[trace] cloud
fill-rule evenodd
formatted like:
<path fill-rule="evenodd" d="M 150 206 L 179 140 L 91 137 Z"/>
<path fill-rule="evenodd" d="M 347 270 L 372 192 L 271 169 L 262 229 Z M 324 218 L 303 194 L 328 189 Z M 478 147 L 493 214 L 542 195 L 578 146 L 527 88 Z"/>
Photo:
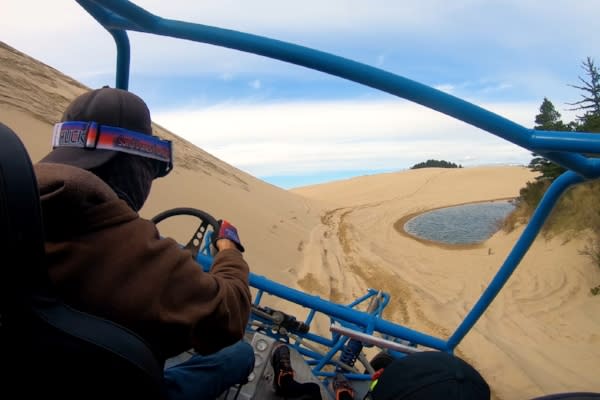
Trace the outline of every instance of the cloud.
<path fill-rule="evenodd" d="M 257 79 L 254 80 L 249 83 L 249 85 L 250 87 L 257 90 L 261 88 L 262 86 L 261 81 Z"/>
<path fill-rule="evenodd" d="M 480 74 L 486 70 L 499 74 L 531 70 L 535 66 L 534 74 L 550 71 L 559 76 L 565 76 L 563 59 L 573 65 L 568 74 L 577 73 L 577 64 L 584 56 L 597 54 L 597 45 L 589 38 L 595 36 L 596 16 L 600 14 L 600 1 L 578 2 L 575 8 L 570 0 L 556 0 L 540 6 L 537 0 L 508 1 L 496 4 L 480 0 L 427 0 L 416 2 L 339 0 L 323 1 L 311 0 L 299 2 L 225 0 L 218 2 L 194 2 L 193 8 L 187 0 L 136 0 L 136 4 L 164 17 L 259 34 L 312 47 L 379 66 L 421 80 L 423 74 L 434 77 L 430 80 L 437 84 L 463 79 L 455 74 Z M 9 44 L 78 79 L 88 79 L 85 74 L 89 70 L 113 72 L 115 48 L 112 38 L 76 1 L 36 2 L 36 15 L 30 13 L 31 3 L 13 0 L 3 6 L 3 23 L 0 27 L 0 37 Z M 132 32 L 132 72 L 142 74 L 236 74 L 240 72 L 297 75 L 303 70 L 289 66 L 285 67 L 263 58 L 213 46 Z M 431 68 L 455 76 L 437 83 Z"/>
<path fill-rule="evenodd" d="M 131 87 L 151 103 L 156 121 L 234 165 L 255 174 L 346 169 L 400 169 L 432 157 L 467 164 L 526 161 L 529 153 L 503 140 L 441 114 L 402 100 L 383 101 L 391 97 L 367 88 L 355 91 L 326 75 L 297 66 L 233 50 L 189 41 L 129 32 L 132 48 Z M 548 97 L 567 121 L 573 120 L 573 113 L 564 109 L 566 103 L 578 99 L 578 92 L 568 86 L 580 75 L 579 61 L 598 54 L 595 40 L 600 1 L 579 1 L 575 7 L 571 0 L 558 0 L 541 4 L 536 0 L 509 0 L 501 2 L 478 0 L 425 0 L 417 2 L 345 0 L 286 2 L 272 0 L 197 2 L 191 8 L 188 0 L 135 0 L 137 4 L 164 17 L 248 32 L 310 47 L 369 64 L 487 106 L 491 110 L 530 127 L 544 97 Z M 31 13 L 31 2 L 13 0 L 2 6 L 1 40 L 90 86 L 114 81 L 115 45 L 109 34 L 74 1 L 36 2 L 36 13 Z M 177 110 L 159 109 L 163 104 L 198 104 Z"/>
<path fill-rule="evenodd" d="M 435 85 L 434 88 L 441 91 L 451 94 L 455 91 L 455 87 L 456 88 L 454 84 L 438 84 L 440 85 Z"/>
<path fill-rule="evenodd" d="M 442 159 L 467 165 L 499 163 L 522 164 L 530 161 L 530 152 L 470 125 L 420 106 L 402 101 L 381 101 L 367 102 L 350 101 L 346 102 L 297 102 L 270 104 L 225 104 L 199 109 L 177 110 L 158 110 L 153 113 L 153 119 L 163 126 L 223 160 L 258 177 L 279 175 L 310 174 L 327 171 L 356 170 L 371 171 L 404 169 L 431 158 Z M 531 126 L 537 104 L 489 104 L 487 109 L 527 126 Z"/>
<path fill-rule="evenodd" d="M 490 82 L 482 82 L 482 87 L 477 89 L 482 93 L 490 93 L 499 92 L 512 88 L 513 86 L 512 84 L 504 82 L 496 82 L 498 83 Z"/>

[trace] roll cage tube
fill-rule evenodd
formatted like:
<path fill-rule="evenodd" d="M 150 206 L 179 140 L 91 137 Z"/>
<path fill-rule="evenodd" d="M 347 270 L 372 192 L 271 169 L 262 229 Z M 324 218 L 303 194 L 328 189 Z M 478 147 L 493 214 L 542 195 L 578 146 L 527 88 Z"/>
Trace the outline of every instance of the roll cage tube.
<path fill-rule="evenodd" d="M 552 184 L 540 203 L 531 221 L 486 289 L 462 322 L 448 340 L 431 337 L 379 318 L 374 319 L 362 312 L 349 307 L 339 306 L 331 302 L 285 287 L 263 277 L 251 275 L 250 283 L 259 290 L 259 298 L 263 291 L 279 295 L 337 318 L 353 321 L 369 333 L 374 329 L 385 334 L 398 335 L 414 342 L 442 350 L 452 351 L 473 326 L 502 288 L 518 265 L 560 196 L 571 185 L 600 177 L 600 159 L 592 157 L 600 153 L 600 135 L 588 133 L 540 131 L 532 130 L 469 102 L 422 84 L 384 70 L 314 49 L 257 35 L 199 24 L 163 18 L 153 14 L 129 1 L 119 0 L 75 0 L 113 36 L 117 49 L 116 86 L 127 90 L 129 81 L 130 49 L 127 30 L 194 41 L 224 47 L 271 58 L 323 72 L 403 98 L 447 115 L 479 128 L 553 161 L 569 170 Z"/>

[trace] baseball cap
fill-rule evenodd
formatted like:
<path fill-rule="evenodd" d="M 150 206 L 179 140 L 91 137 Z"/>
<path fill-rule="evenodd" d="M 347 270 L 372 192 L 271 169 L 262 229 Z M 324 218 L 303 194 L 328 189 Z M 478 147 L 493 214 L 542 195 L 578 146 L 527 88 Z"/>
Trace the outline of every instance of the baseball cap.
<path fill-rule="evenodd" d="M 152 136 L 151 118 L 149 110 L 146 104 L 141 98 L 129 91 L 106 86 L 85 93 L 74 99 L 67 108 L 60 121 L 88 121 L 103 125 L 120 128 Z M 117 151 L 101 149 L 90 149 L 71 147 L 56 147 L 39 162 L 43 162 L 67 164 L 89 170 L 101 166 L 118 155 Z"/>
<path fill-rule="evenodd" d="M 406 355 L 407 356 L 396 359 L 385 368 L 372 392 L 372 400 L 435 400 L 439 399 L 452 400 L 490 400 L 490 390 L 488 384 L 475 368 L 458 357 L 444 352 L 434 351 L 425 351 Z"/>

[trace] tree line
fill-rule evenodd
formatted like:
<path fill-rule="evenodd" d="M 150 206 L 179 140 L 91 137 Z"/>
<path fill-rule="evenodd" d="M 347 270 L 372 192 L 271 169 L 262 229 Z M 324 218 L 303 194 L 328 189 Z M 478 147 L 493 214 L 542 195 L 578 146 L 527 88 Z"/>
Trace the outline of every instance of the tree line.
<path fill-rule="evenodd" d="M 458 165 L 454 163 L 443 160 L 428 159 L 427 161 L 418 163 L 413 165 L 410 169 L 429 168 L 463 168 L 462 165 Z"/>
<path fill-rule="evenodd" d="M 581 66 L 586 76 L 584 77 L 579 76 L 579 84 L 568 85 L 581 91 L 580 100 L 572 103 L 566 103 L 571 106 L 570 111 L 579 111 L 580 113 L 575 120 L 567 123 L 563 122 L 560 114 L 548 98 L 544 98 L 539 110 L 539 114 L 535 118 L 535 125 L 533 129 L 547 131 L 600 132 L 600 73 L 592 58 L 588 57 Z M 529 164 L 529 168 L 541 174 L 538 179 L 543 180 L 553 180 L 565 171 L 563 167 L 534 153 L 534 157 Z"/>
<path fill-rule="evenodd" d="M 546 232 L 551 231 L 555 233 L 568 230 L 582 231 L 587 229 L 593 231 L 593 237 L 580 253 L 589 256 L 596 265 L 600 268 L 600 180 L 596 179 L 577 186 L 566 192 L 561 198 L 544 227 Z M 578 76 L 578 83 L 568 85 L 580 91 L 579 100 L 568 104 L 569 111 L 578 111 L 574 121 L 564 122 L 559 112 L 548 98 L 544 98 L 535 119 L 534 130 L 600 133 L 600 73 L 592 58 L 588 57 L 581 64 L 584 76 Z M 528 182 L 525 187 L 521 189 L 515 213 L 518 217 L 513 217 L 513 223 L 521 220 L 528 220 L 547 189 L 554 180 L 564 172 L 565 168 L 549 160 L 538 154 L 532 153 L 533 157 L 528 166 L 532 171 L 539 173 L 535 182 Z M 589 289 L 594 296 L 600 294 L 600 284 Z"/>

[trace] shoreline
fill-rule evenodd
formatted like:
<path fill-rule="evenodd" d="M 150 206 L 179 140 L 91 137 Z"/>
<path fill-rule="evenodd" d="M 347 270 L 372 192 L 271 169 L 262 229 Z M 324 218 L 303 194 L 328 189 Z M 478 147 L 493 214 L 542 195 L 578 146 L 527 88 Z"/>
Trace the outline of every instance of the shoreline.
<path fill-rule="evenodd" d="M 441 209 L 465 205 L 501 201 L 513 200 L 517 197 L 507 197 L 503 198 L 499 198 L 466 202 L 442 206 L 436 207 L 429 209 L 408 214 L 393 222 L 393 226 L 397 233 L 403 236 L 414 240 L 427 246 L 431 246 L 449 250 L 468 250 L 481 248 L 485 247 L 484 244 L 488 239 L 482 241 L 477 243 L 463 244 L 457 244 L 445 243 L 418 237 L 408 232 L 404 229 L 404 225 L 411 219 L 417 216 L 433 211 Z"/>

